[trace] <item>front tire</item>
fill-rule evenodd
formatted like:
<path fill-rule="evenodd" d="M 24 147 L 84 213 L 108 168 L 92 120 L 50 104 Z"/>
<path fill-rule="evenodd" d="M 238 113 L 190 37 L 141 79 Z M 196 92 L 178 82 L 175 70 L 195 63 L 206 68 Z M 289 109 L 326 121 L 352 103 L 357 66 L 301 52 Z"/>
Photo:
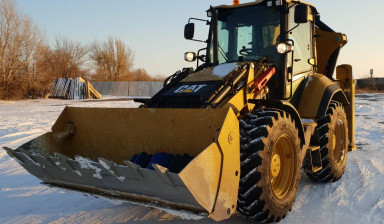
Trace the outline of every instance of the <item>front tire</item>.
<path fill-rule="evenodd" d="M 277 222 L 284 218 L 291 209 L 296 196 L 297 191 L 300 178 L 300 163 L 299 159 L 300 145 L 300 140 L 298 136 L 298 130 L 290 115 L 282 111 L 270 110 L 259 110 L 252 114 L 248 114 L 246 119 L 240 121 L 241 147 L 241 175 L 238 199 L 238 211 L 249 218 L 259 222 Z"/>

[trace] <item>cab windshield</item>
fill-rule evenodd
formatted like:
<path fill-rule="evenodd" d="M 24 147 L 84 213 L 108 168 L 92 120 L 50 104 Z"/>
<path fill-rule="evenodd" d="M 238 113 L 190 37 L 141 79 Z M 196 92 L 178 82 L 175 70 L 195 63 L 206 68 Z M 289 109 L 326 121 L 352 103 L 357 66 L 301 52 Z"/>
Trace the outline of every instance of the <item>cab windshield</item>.
<path fill-rule="evenodd" d="M 217 53 L 213 54 L 214 48 L 214 43 L 211 44 L 210 57 L 214 57 L 212 55 L 217 55 L 217 60 L 219 64 L 238 61 L 256 61 L 264 57 L 266 57 L 270 63 L 279 64 L 280 57 L 276 50 L 276 46 L 279 42 L 280 34 L 280 11 L 278 7 L 267 7 L 263 4 L 239 8 L 231 9 L 219 9 L 218 12 L 217 31 L 218 39 Z"/>

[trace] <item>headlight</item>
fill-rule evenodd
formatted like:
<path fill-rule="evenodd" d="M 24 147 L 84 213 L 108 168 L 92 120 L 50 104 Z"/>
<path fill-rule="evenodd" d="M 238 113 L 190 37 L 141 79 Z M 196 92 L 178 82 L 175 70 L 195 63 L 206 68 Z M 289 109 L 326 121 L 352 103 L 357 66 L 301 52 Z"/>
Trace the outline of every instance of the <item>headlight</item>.
<path fill-rule="evenodd" d="M 291 52 L 295 49 L 294 48 L 292 45 L 284 43 L 281 43 L 277 45 L 277 51 L 278 53 L 283 54 Z"/>
<path fill-rule="evenodd" d="M 189 52 L 185 53 L 184 57 L 185 61 L 192 62 L 196 60 L 196 53 L 192 52 Z"/>

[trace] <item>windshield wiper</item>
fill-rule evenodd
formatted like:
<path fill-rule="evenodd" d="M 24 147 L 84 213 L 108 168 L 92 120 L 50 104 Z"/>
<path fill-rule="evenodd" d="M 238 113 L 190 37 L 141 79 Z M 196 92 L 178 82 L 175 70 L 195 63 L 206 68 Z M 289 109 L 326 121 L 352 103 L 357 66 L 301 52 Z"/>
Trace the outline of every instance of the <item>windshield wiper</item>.
<path fill-rule="evenodd" d="M 219 53 L 220 53 L 227 63 L 231 61 L 233 61 L 233 59 L 226 54 L 226 53 L 220 45 L 219 43 L 218 45 L 219 49 Z"/>

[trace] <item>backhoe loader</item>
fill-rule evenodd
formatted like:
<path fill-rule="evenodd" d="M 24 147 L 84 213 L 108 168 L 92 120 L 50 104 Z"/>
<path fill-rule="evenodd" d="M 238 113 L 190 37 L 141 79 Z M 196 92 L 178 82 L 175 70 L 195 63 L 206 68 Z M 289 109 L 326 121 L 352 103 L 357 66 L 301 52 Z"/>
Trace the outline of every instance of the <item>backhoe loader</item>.
<path fill-rule="evenodd" d="M 185 28 L 184 35 L 186 39 L 204 42 L 206 46 L 197 53 L 186 52 L 185 60 L 198 63 L 196 68 L 185 68 L 166 79 L 163 89 L 150 99 L 137 101 L 143 104 L 137 109 L 99 108 L 65 108 L 50 132 L 43 135 L 15 149 L 5 148 L 8 153 L 33 175 L 39 178 L 46 184 L 115 197 L 204 214 L 217 221 L 228 219 L 236 211 L 257 222 L 276 222 L 284 218 L 291 209 L 296 196 L 302 169 L 310 179 L 319 182 L 332 182 L 341 178 L 345 170 L 348 152 L 355 150 L 354 82 L 351 65 L 335 66 L 341 49 L 347 42 L 346 35 L 336 32 L 321 21 L 319 13 L 313 5 L 301 1 L 287 0 L 259 0 L 251 3 L 239 4 L 237 0 L 231 5 L 212 6 L 207 12 L 207 20 L 191 18 Z M 207 23 L 209 31 L 208 40 L 194 40 L 195 24 L 191 21 Z"/>

